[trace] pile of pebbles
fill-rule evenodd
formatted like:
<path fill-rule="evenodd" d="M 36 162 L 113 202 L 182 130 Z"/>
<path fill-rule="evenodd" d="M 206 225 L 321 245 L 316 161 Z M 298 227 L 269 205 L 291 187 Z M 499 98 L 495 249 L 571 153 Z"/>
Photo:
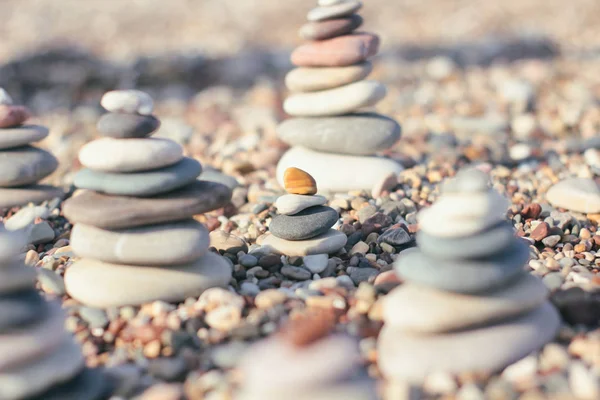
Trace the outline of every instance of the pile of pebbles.
<path fill-rule="evenodd" d="M 24 106 L 14 105 L 11 97 L 4 89 L 0 88 L 0 210 L 30 203 L 38 203 L 58 197 L 65 196 L 61 189 L 51 186 L 37 183 L 54 172 L 58 166 L 58 160 L 49 152 L 30 145 L 32 143 L 40 141 L 48 137 L 49 129 L 43 126 L 26 124 L 32 113 Z"/>
<path fill-rule="evenodd" d="M 324 192 L 342 192 L 350 190 L 370 190 L 381 177 L 400 172 L 403 167 L 395 161 L 373 155 L 389 149 L 400 137 L 400 126 L 395 120 L 376 113 L 364 111 L 376 105 L 387 93 L 386 87 L 378 81 L 365 80 L 374 68 L 369 59 L 377 54 L 379 47 L 379 37 L 371 33 L 354 31 L 364 23 L 361 16 L 355 13 L 363 6 L 359 0 L 320 0 L 318 7 L 310 11 L 307 16 L 309 22 L 300 29 L 300 36 L 309 42 L 295 49 L 291 56 L 291 61 L 297 68 L 288 73 L 285 80 L 287 88 L 293 92 L 283 103 L 284 109 L 292 118 L 285 121 L 277 128 L 279 138 L 293 147 L 280 160 L 277 169 L 278 182 L 283 186 L 283 174 L 288 167 L 298 167 L 312 174 Z M 337 171 L 344 171 L 342 177 Z"/>
<path fill-rule="evenodd" d="M 110 112 L 98 122 L 98 132 L 106 137 L 89 142 L 79 151 L 79 160 L 84 167 L 75 177 L 75 186 L 86 191 L 69 199 L 64 205 L 64 214 L 74 225 L 70 237 L 72 249 L 80 259 L 70 267 L 65 276 L 65 282 L 68 294 L 87 305 L 102 307 L 136 305 L 156 300 L 179 302 L 190 296 L 198 296 L 207 288 L 227 285 L 231 276 L 231 268 L 223 258 L 209 251 L 210 240 L 207 228 L 191 217 L 225 206 L 231 198 L 231 190 L 223 184 L 196 180 L 203 169 L 198 161 L 184 156 L 182 146 L 169 139 L 147 137 L 160 125 L 153 115 L 153 102 L 149 95 L 138 90 L 107 92 L 102 99 L 101 105 Z"/>

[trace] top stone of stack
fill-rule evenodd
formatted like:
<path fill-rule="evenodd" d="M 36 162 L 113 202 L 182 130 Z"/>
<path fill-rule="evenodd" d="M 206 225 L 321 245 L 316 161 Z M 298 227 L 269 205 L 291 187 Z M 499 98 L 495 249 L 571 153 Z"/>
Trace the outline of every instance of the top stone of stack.
<path fill-rule="evenodd" d="M 109 112 L 101 117 L 97 124 L 97 131 L 104 136 L 116 138 L 142 138 L 146 137 L 155 131 L 160 127 L 160 121 L 152 115 L 153 109 L 153 100 L 147 93 L 137 90 L 118 90 L 108 92 L 101 98 L 101 105 Z"/>

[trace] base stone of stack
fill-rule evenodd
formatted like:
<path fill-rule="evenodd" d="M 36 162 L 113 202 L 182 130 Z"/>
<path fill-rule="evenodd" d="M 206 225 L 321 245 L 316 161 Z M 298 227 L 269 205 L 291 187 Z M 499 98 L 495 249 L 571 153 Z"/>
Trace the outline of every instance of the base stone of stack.
<path fill-rule="evenodd" d="M 21 206 L 30 203 L 38 204 L 55 198 L 63 198 L 65 194 L 62 189 L 48 185 L 28 185 L 30 186 L 25 186 L 10 188 L 0 188 L 0 209 L 8 208 L 16 206 Z"/>

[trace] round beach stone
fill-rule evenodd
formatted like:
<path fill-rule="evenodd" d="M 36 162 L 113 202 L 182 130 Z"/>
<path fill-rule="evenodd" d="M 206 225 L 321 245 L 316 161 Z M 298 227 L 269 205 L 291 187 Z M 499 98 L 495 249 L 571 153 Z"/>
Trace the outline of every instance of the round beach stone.
<path fill-rule="evenodd" d="M 82 223 L 105 229 L 113 229 L 126 228 L 161 223 L 177 221 L 208 212 L 223 207 L 231 201 L 231 190 L 226 186 L 220 183 L 205 181 L 195 181 L 189 185 L 181 189 L 157 196 L 146 198 L 107 195 L 91 191 L 85 191 L 67 200 L 63 205 L 63 211 L 66 217 L 73 223 Z"/>
<path fill-rule="evenodd" d="M 67 291 L 72 297 L 86 305 L 100 308 L 115 307 L 127 305 L 137 305 L 158 300 L 170 302 L 178 302 L 190 297 L 197 297 L 205 290 L 212 287 L 225 287 L 231 278 L 231 266 L 220 256 L 209 252 L 191 264 L 165 267 L 141 266 L 135 266 L 107 263 L 91 259 L 80 259 L 68 268 L 65 274 L 65 283 Z"/>
<path fill-rule="evenodd" d="M 135 265 L 172 265 L 188 263 L 197 259 L 207 252 L 209 245 L 209 232 L 200 222 L 191 219 L 184 221 L 117 230 L 107 230 L 84 224 L 79 223 L 74 226 L 71 233 L 70 242 L 74 252 L 80 257 L 89 258 L 111 263 Z"/>
<path fill-rule="evenodd" d="M 0 128 L 8 128 L 17 126 L 22 124 L 31 117 L 30 111 L 26 107 L 22 106 L 10 105 L 0 105 Z"/>
<path fill-rule="evenodd" d="M 523 274 L 521 279 L 481 296 L 448 292 L 425 286 L 409 283 L 405 284 L 389 293 L 384 300 L 383 310 L 385 324 L 409 332 L 435 333 L 467 328 L 476 325 L 485 324 L 520 315 L 540 306 L 546 299 L 549 292 L 539 278 L 529 274 Z"/>
<path fill-rule="evenodd" d="M 344 18 L 334 19 L 316 22 L 310 22 L 302 26 L 299 31 L 299 36 L 306 40 L 322 40 L 344 35 L 350 33 L 362 25 L 363 21 L 362 16 L 354 14 Z"/>
<path fill-rule="evenodd" d="M 425 254 L 432 257 L 444 259 L 465 259 L 482 258 L 494 255 L 504 251 L 511 243 L 514 238 L 514 230 L 509 223 L 503 222 L 502 223 L 476 234 L 470 236 L 451 238 L 440 237 L 432 235 L 423 230 L 419 231 L 416 236 L 417 243 L 421 251 Z"/>
<path fill-rule="evenodd" d="M 407 332 L 386 323 L 380 334 L 378 342 L 378 363 L 384 376 L 389 379 L 420 383 L 431 373 L 440 372 L 455 374 L 471 372 L 495 372 L 539 349 L 554 338 L 560 325 L 560 318 L 557 312 L 548 302 L 540 307 L 522 316 L 493 325 L 469 330 L 436 335 L 426 335 Z"/>
<path fill-rule="evenodd" d="M 281 123 L 277 129 L 279 138 L 292 146 L 301 146 L 315 150 L 331 153 L 362 155 L 371 155 L 377 152 L 389 149 L 398 141 L 401 135 L 400 125 L 393 119 L 374 113 L 358 113 L 332 117 L 306 118 L 291 118 Z"/>
<path fill-rule="evenodd" d="M 359 64 L 343 67 L 306 68 L 302 67 L 293 69 L 286 75 L 285 80 L 286 85 L 289 90 L 295 92 L 310 92 L 335 88 L 355 82 L 361 81 L 371 73 L 373 67 L 371 62 L 365 62 Z"/>
<path fill-rule="evenodd" d="M 300 93 L 292 95 L 285 100 L 283 105 L 284 109 L 289 115 L 297 117 L 313 117 L 332 116 L 354 112 L 362 108 L 373 106 L 386 96 L 387 91 L 384 85 L 376 81 L 360 81 L 340 87 L 316 92 Z"/>
<path fill-rule="evenodd" d="M 31 288 L 35 285 L 36 279 L 35 269 L 27 267 L 20 261 L 15 260 L 15 261 L 0 266 L 0 275 L 3 279 L 0 279 L 0 295 L 12 293 Z M 19 250 L 25 246 L 20 246 L 15 250 Z"/>
<path fill-rule="evenodd" d="M 183 159 L 183 148 L 177 143 L 168 139 L 153 138 L 131 139 L 100 138 L 84 145 L 79 152 L 79 160 L 82 165 L 95 171 L 114 172 L 133 172 L 150 170 L 172 165 Z"/>
<path fill-rule="evenodd" d="M 195 181 L 202 170 L 201 164 L 195 160 L 187 157 L 176 164 L 166 167 L 149 171 L 136 172 L 132 173 L 116 173 L 95 171 L 90 169 L 82 169 L 75 175 L 74 182 L 75 186 L 82 189 L 88 189 L 103 193 L 127 196 L 152 196 L 169 192 L 187 185 Z"/>
<path fill-rule="evenodd" d="M 287 194 L 279 197 L 276 201 L 274 205 L 277 209 L 277 212 L 282 215 L 292 215 L 297 213 L 310 207 L 327 204 L 327 200 L 325 197 L 317 195 L 307 195 Z"/>
<path fill-rule="evenodd" d="M 273 218 L 269 226 L 271 233 L 279 238 L 287 240 L 305 240 L 322 234 L 328 231 L 337 221 L 339 216 L 336 210 L 326 206 L 315 206 L 305 209 L 294 215 L 278 215 Z"/>
<path fill-rule="evenodd" d="M 137 90 L 116 90 L 114 91 L 110 91 L 104 94 L 101 100 L 101 106 L 110 112 L 146 115 L 151 115 L 153 111 L 153 100 L 147 93 Z"/>
<path fill-rule="evenodd" d="M 379 48 L 379 37 L 369 33 L 353 33 L 355 34 L 341 36 L 327 40 L 310 42 L 296 48 L 291 55 L 291 60 L 293 64 L 299 67 L 340 67 L 347 66 L 363 62 L 377 53 Z"/>
<path fill-rule="evenodd" d="M 321 254 L 331 254 L 335 253 L 345 246 L 347 241 L 347 237 L 344 233 L 331 229 L 321 235 L 307 240 L 299 241 L 291 241 L 279 238 L 272 234 L 268 234 L 263 237 L 261 243 L 262 248 L 266 251 L 279 254 L 284 254 L 290 256 L 301 256 Z"/>
<path fill-rule="evenodd" d="M 44 299 L 33 289 L 30 290 L 0 295 L 0 331 L 15 328 L 22 325 L 27 324 L 37 319 L 47 311 L 47 305 Z"/>
<path fill-rule="evenodd" d="M 64 197 L 65 193 L 62 189 L 48 185 L 31 185 L 29 186 L 25 186 L 13 188 L 0 188 L 0 209 L 11 208 L 9 207 L 25 205 L 29 203 L 38 204 L 51 199 Z"/>
<path fill-rule="evenodd" d="M 553 206 L 562 208 L 573 211 L 584 213 L 600 213 L 600 186 L 594 180 L 586 178 L 570 178 L 557 183 L 550 188 L 546 194 L 546 198 Z"/>
<path fill-rule="evenodd" d="M 33 184 L 43 179 L 55 171 L 58 166 L 58 160 L 50 153 L 44 150 L 29 146 L 3 150 L 0 154 L 0 187 L 11 187 L 28 185 Z"/>
<path fill-rule="evenodd" d="M 399 163 L 385 157 L 361 157 L 357 156 L 332 154 L 319 152 L 298 146 L 292 148 L 282 156 L 277 166 L 277 180 L 283 188 L 283 173 L 289 167 L 297 167 L 311 174 L 318 183 L 320 192 L 344 192 L 356 190 L 364 190 L 371 191 L 373 185 L 381 177 L 392 173 L 398 174 L 404 169 Z"/>
<path fill-rule="evenodd" d="M 48 136 L 49 132 L 48 128 L 37 125 L 22 125 L 17 127 L 0 129 L 0 149 L 8 149 L 27 145 L 28 144 L 42 140 Z"/>
<path fill-rule="evenodd" d="M 362 7 L 362 3 L 357 0 L 350 0 L 342 2 L 337 3 L 327 6 L 320 6 L 310 10 L 307 16 L 308 21 L 320 21 L 347 16 L 352 14 L 357 11 Z"/>
<path fill-rule="evenodd" d="M 100 117 L 96 126 L 98 132 L 104 136 L 116 138 L 144 138 L 157 130 L 161 125 L 160 120 L 151 115 L 126 114 L 122 113 L 107 113 Z"/>
<path fill-rule="evenodd" d="M 493 289 L 501 286 L 507 283 L 523 272 L 523 267 L 529 257 L 529 249 L 521 240 L 515 239 L 513 243 L 505 252 L 489 258 L 477 260 L 458 260 L 434 258 L 427 256 L 416 248 L 410 249 L 401 253 L 394 265 L 399 276 L 407 281 L 440 289 L 461 293 L 475 293 Z"/>

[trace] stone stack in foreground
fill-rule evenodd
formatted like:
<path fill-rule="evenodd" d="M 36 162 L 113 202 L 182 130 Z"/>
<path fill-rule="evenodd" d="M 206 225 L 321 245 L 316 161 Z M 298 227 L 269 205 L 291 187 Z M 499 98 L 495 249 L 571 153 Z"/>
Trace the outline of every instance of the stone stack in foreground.
<path fill-rule="evenodd" d="M 4 89 L 0 89 L 0 210 L 11 207 L 24 205 L 30 203 L 40 203 L 47 200 L 64 195 L 63 191 L 53 186 L 37 184 L 42 180 L 54 172 L 58 166 L 58 161 L 51 153 L 30 145 L 42 140 L 48 136 L 49 130 L 43 126 L 25 124 L 31 115 L 30 111 L 24 106 L 13 105 L 13 101 Z"/>
<path fill-rule="evenodd" d="M 24 235 L 7 231 L 0 226 L 0 399 L 7 400 L 35 399 L 54 400 L 97 400 L 102 398 L 107 384 L 99 371 L 85 369 L 84 360 L 79 347 L 70 335 L 64 331 L 64 317 L 59 304 L 46 302 L 34 288 L 36 276 L 34 270 L 27 266 L 18 258 L 20 250 L 24 248 L 26 243 Z"/>
<path fill-rule="evenodd" d="M 509 203 L 495 191 L 489 188 L 487 176 L 478 170 L 464 170 L 445 184 L 440 200 L 419 214 L 420 232 L 416 235 L 419 248 L 402 252 L 394 268 L 406 283 L 389 294 L 384 304 L 384 327 L 379 337 L 378 352 L 381 371 L 388 379 L 421 383 L 430 373 L 439 372 L 454 374 L 470 372 L 494 372 L 538 349 L 555 337 L 560 321 L 557 311 L 548 303 L 546 286 L 537 278 L 526 273 L 523 268 L 529 257 L 528 245 L 513 235 L 512 228 L 502 217 Z"/>
<path fill-rule="evenodd" d="M 102 117 L 98 124 L 98 130 L 104 137 L 89 143 L 82 148 L 79 154 L 80 161 L 86 168 L 78 172 L 74 180 L 76 187 L 88 190 L 64 203 L 64 214 L 74 225 L 71 234 L 71 244 L 74 252 L 81 258 L 68 269 L 65 275 L 66 289 L 71 296 L 85 304 L 98 307 L 136 305 L 156 300 L 177 302 L 191 296 L 198 296 L 207 288 L 227 285 L 231 276 L 231 268 L 221 256 L 208 251 L 210 243 L 208 229 L 192 217 L 224 206 L 231 200 L 231 190 L 222 184 L 196 180 L 202 169 L 200 162 L 183 156 L 181 145 L 167 139 L 147 138 L 160 124 L 152 115 L 152 99 L 145 93 L 138 91 L 116 91 L 105 94 L 101 103 L 110 113 Z"/>
<path fill-rule="evenodd" d="M 293 321 L 280 333 L 255 345 L 243 357 L 239 365 L 244 380 L 241 390 L 236 398 L 240 400 L 376 400 L 374 385 L 369 379 L 364 369 L 360 365 L 360 356 L 356 341 L 346 335 L 332 334 L 334 326 L 333 318 L 322 312 L 304 315 Z"/>
<path fill-rule="evenodd" d="M 291 256 L 313 256 L 323 258 L 323 270 L 327 264 L 328 254 L 332 254 L 343 248 L 347 241 L 346 235 L 332 228 L 338 220 L 339 216 L 336 210 L 325 205 L 327 201 L 325 197 L 316 195 L 317 186 L 313 177 L 305 171 L 292 167 L 286 170 L 284 174 L 284 186 L 288 194 L 279 197 L 275 203 L 278 213 L 272 220 L 269 226 L 270 234 L 260 243 L 263 247 L 271 251 Z"/>
<path fill-rule="evenodd" d="M 403 168 L 397 162 L 374 155 L 391 147 L 400 137 L 400 127 L 396 121 L 382 115 L 364 111 L 380 102 L 386 95 L 386 87 L 378 81 L 365 80 L 373 68 L 369 59 L 377 53 L 379 46 L 379 37 L 370 33 L 354 31 L 362 25 L 363 19 L 356 13 L 363 4 L 357 0 L 319 0 L 319 6 L 308 13 L 308 23 L 300 29 L 300 36 L 309 42 L 295 49 L 291 57 L 292 63 L 298 67 L 286 76 L 286 85 L 292 94 L 284 103 L 284 109 L 292 118 L 282 123 L 278 128 L 278 137 L 293 147 L 282 157 L 277 168 L 278 181 L 283 186 L 283 174 L 287 168 L 295 166 L 312 174 L 318 182 L 321 190 L 331 192 L 342 192 L 352 190 L 370 190 L 381 177 L 400 172 Z"/>

